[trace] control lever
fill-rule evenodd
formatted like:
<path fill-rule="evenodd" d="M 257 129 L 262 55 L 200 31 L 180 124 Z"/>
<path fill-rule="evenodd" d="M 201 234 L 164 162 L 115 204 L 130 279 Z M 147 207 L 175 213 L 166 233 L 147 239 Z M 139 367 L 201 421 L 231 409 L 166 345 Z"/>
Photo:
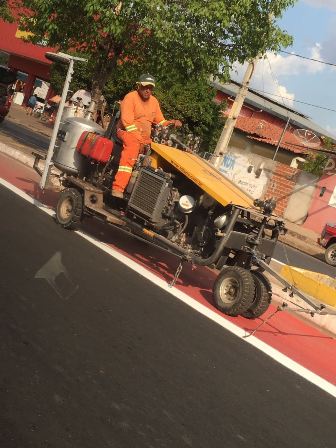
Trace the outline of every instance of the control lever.
<path fill-rule="evenodd" d="M 191 149 L 189 147 L 179 140 L 175 134 L 170 134 L 169 139 L 170 137 L 170 141 L 171 140 L 179 145 L 185 150 L 189 152 L 191 152 Z"/>

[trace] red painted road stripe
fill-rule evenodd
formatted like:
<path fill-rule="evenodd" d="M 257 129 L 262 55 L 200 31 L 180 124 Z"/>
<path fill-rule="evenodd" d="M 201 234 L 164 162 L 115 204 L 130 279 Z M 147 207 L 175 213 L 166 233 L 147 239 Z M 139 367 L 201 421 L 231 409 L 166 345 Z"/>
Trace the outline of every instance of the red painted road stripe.
<path fill-rule="evenodd" d="M 287 312 L 279 312 L 269 322 L 264 324 L 255 336 L 272 347 L 336 386 L 336 341 L 332 337 L 292 315 Z M 165 254 L 154 248 L 148 249 L 148 246 L 97 222 L 91 220 L 84 223 L 84 230 L 97 235 L 99 239 L 148 269 L 167 282 L 171 281 L 178 262 L 175 257 Z M 50 190 L 42 194 L 38 187 L 39 177 L 32 169 L 4 155 L 0 155 L 0 177 L 12 184 L 31 196 L 50 206 L 54 205 L 58 195 Z M 190 265 L 186 265 L 176 285 L 177 288 L 215 312 L 221 315 L 212 305 L 212 284 L 216 275 L 206 268 L 197 267 L 194 271 Z M 251 321 L 242 317 L 232 318 L 224 317 L 248 332 L 256 328 L 262 321 L 261 319 Z M 274 311 L 275 307 L 271 307 L 265 317 Z"/>

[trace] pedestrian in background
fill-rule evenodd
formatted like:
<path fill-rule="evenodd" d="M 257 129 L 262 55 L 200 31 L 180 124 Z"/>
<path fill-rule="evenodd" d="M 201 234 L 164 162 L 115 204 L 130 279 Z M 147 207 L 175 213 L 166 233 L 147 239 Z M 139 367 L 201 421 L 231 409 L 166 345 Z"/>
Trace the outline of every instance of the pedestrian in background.
<path fill-rule="evenodd" d="M 34 94 L 29 98 L 26 109 L 26 114 L 28 115 L 32 115 L 37 102 L 37 99 L 35 95 Z"/>

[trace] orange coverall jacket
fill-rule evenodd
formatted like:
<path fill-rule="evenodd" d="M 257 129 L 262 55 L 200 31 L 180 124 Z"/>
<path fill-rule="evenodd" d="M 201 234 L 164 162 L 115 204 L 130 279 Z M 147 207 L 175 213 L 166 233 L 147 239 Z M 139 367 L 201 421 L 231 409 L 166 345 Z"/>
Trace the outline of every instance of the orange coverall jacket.
<path fill-rule="evenodd" d="M 140 96 L 137 91 L 132 91 L 126 95 L 121 103 L 121 117 L 118 130 L 116 135 L 124 142 L 118 169 L 112 187 L 112 195 L 118 192 L 123 193 L 130 179 L 133 167 L 137 158 L 142 145 L 150 143 L 151 128 L 152 124 L 162 124 L 166 125 L 170 122 L 165 119 L 160 108 L 159 102 L 155 97 L 151 96 L 147 100 L 143 100 Z"/>
<path fill-rule="evenodd" d="M 137 91 L 132 91 L 125 96 L 121 103 L 121 128 L 131 133 L 136 133 L 140 141 L 145 144 L 150 143 L 151 128 L 152 124 L 166 124 L 167 120 L 163 116 L 158 100 L 154 96 L 150 96 L 148 100 L 144 101 L 140 96 Z"/>

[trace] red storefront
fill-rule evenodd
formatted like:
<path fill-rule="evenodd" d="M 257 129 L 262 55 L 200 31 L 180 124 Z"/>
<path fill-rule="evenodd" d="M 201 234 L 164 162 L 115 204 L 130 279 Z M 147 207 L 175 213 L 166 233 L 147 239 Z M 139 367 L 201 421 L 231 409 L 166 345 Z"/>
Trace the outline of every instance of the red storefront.
<path fill-rule="evenodd" d="M 26 33 L 19 31 L 17 23 L 7 23 L 0 20 L 0 51 L 7 53 L 9 55 L 8 66 L 27 75 L 25 82 L 24 93 L 24 102 L 26 102 L 31 94 L 35 84 L 35 80 L 39 79 L 44 81 L 48 81 L 50 77 L 50 68 L 51 62 L 46 59 L 44 55 L 48 51 L 55 51 L 55 49 L 41 45 L 35 45 L 24 40 Z"/>

